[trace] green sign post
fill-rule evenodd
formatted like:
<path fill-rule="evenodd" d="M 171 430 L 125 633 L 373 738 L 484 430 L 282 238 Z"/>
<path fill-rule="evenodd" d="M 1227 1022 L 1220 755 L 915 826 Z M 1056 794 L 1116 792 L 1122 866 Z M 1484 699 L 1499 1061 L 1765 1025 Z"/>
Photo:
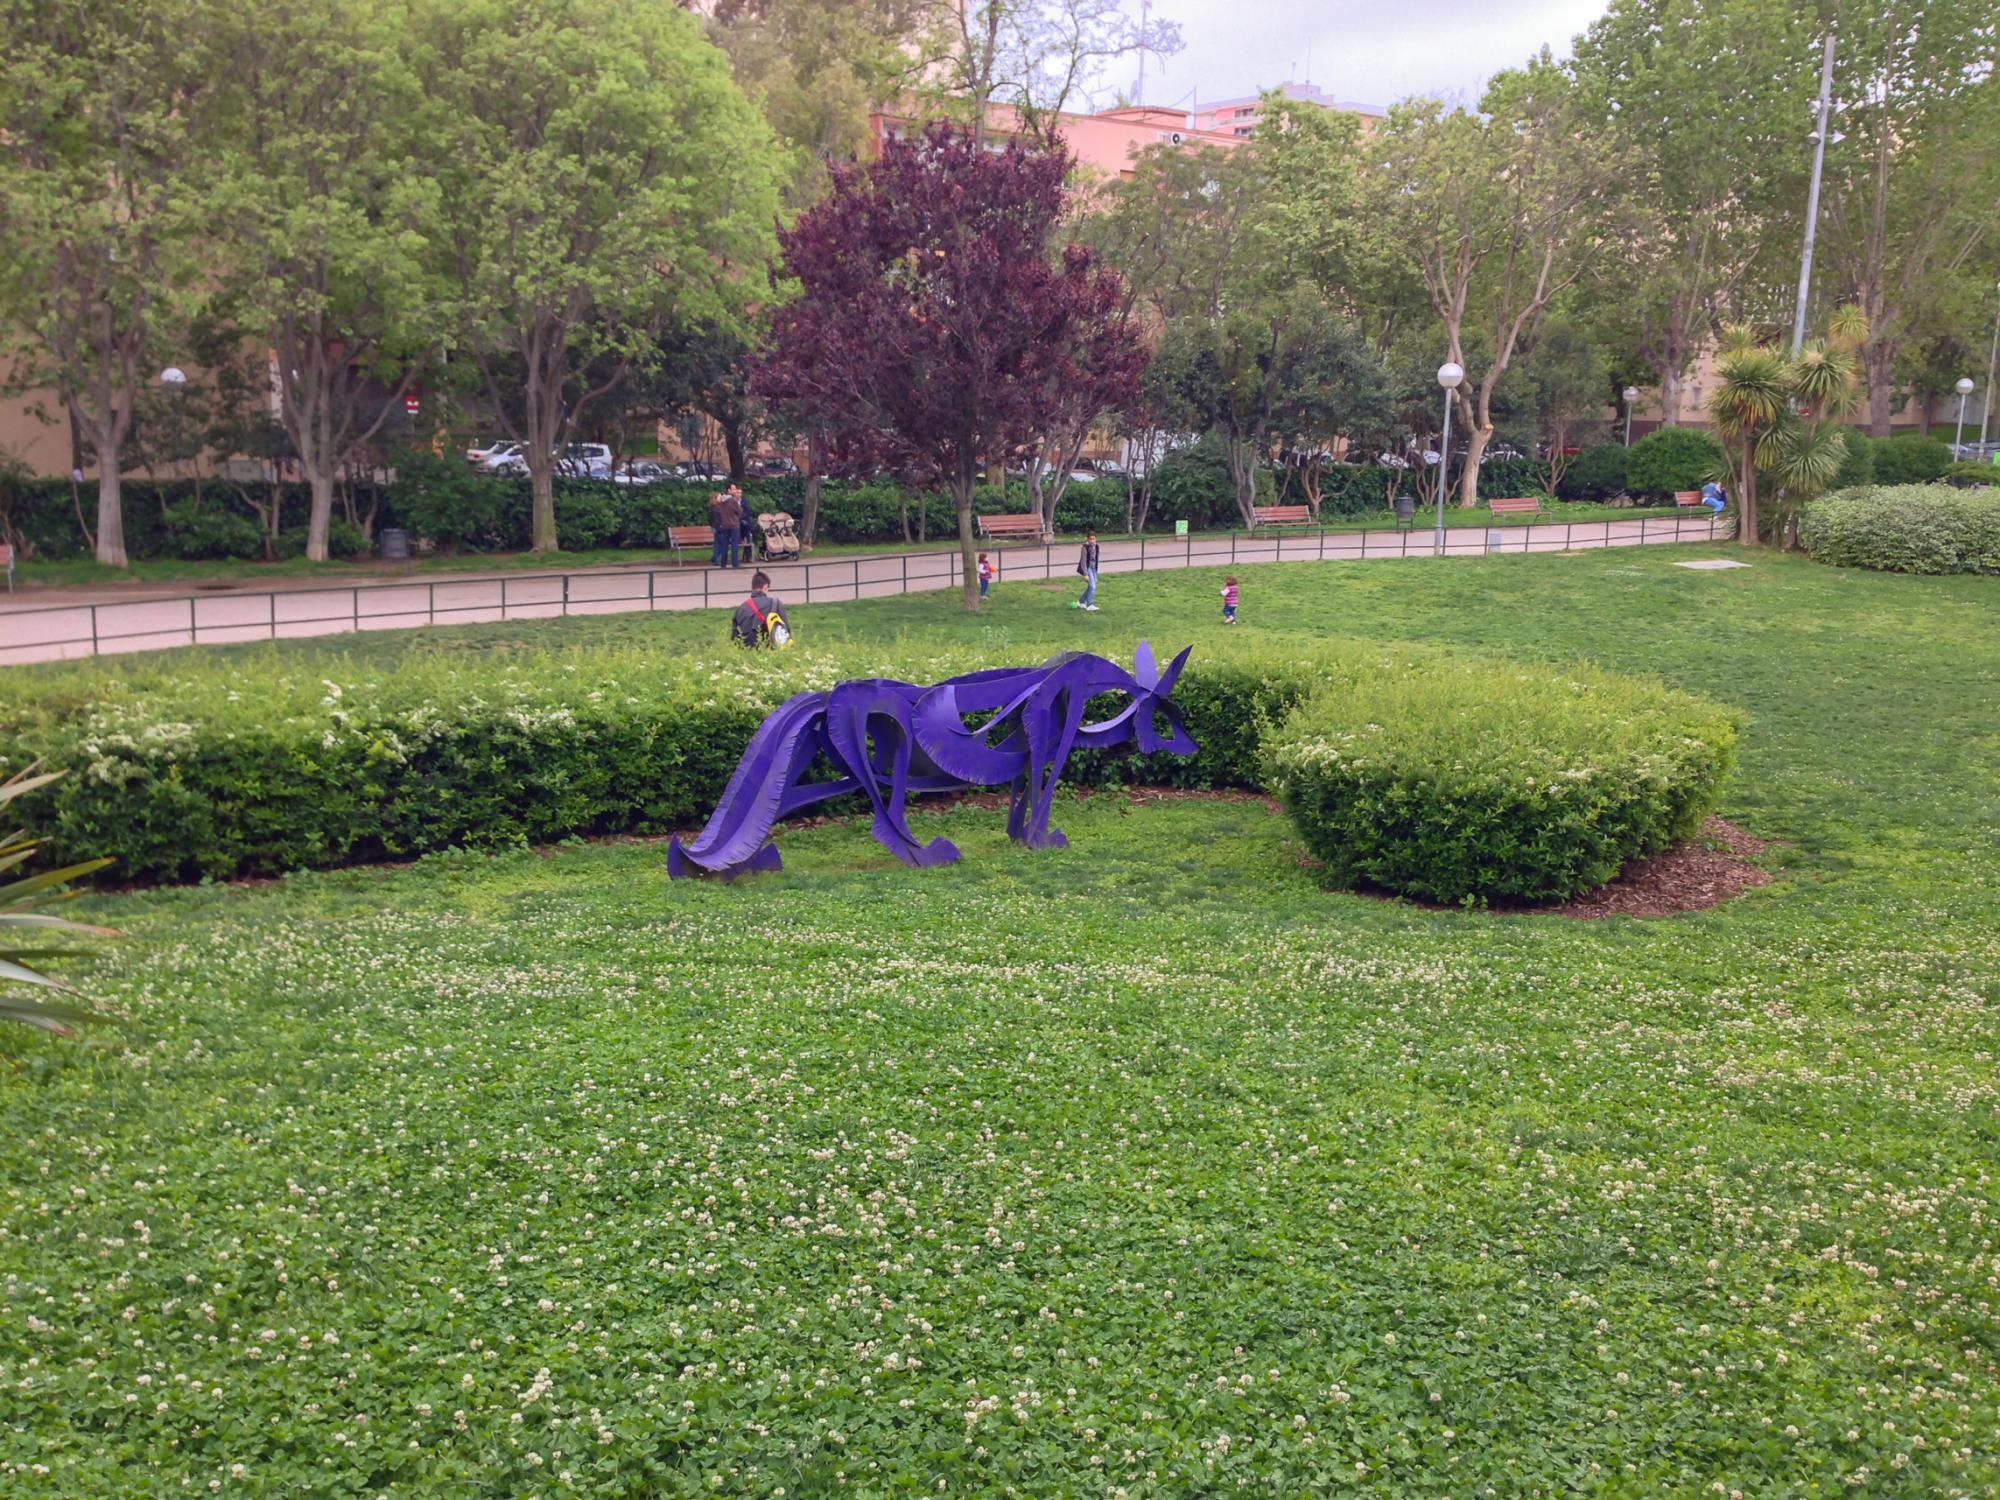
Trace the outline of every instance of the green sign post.
<path fill-rule="evenodd" d="M 1187 519 L 1184 518 L 1175 520 L 1175 535 L 1178 537 L 1184 537 L 1188 535 L 1188 528 L 1189 524 Z"/>

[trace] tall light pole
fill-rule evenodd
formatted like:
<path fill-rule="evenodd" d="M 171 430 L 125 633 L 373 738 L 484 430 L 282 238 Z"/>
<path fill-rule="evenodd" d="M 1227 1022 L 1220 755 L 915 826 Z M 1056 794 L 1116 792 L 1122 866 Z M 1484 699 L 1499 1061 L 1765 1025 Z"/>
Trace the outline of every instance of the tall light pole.
<path fill-rule="evenodd" d="M 1833 34 L 1825 38 L 1821 84 L 1818 103 L 1814 158 L 1809 194 L 1803 251 L 1791 352 L 1795 359 L 1803 347 L 1825 147 L 1830 131 L 1830 93 L 1835 44 Z"/>
<path fill-rule="evenodd" d="M 1444 393 L 1443 431 L 1439 459 L 1437 484 L 1435 550 L 1440 557 L 1445 554 L 1444 502 L 1448 478 L 1449 444 L 1452 402 L 1455 389 L 1462 383 L 1465 373 L 1462 367 L 1454 362 L 1448 362 L 1439 367 L 1436 378 Z"/>
<path fill-rule="evenodd" d="M 1624 418 L 1624 446 L 1629 449 L 1631 442 L 1631 425 L 1633 404 L 1640 394 L 1637 388 L 1629 385 L 1622 390 L 1625 409 Z"/>
<path fill-rule="evenodd" d="M 1953 457 L 1955 462 L 1963 458 L 1963 433 L 1966 399 L 1975 387 L 1975 382 L 1969 377 L 1961 377 L 1956 383 L 1955 388 L 1960 398 L 1957 425 L 1955 436 Z"/>
<path fill-rule="evenodd" d="M 1994 408 L 1996 365 L 2000 365 L 2000 306 L 1996 306 L 1995 325 L 1989 356 L 1989 366 L 1985 397 L 1981 410 L 1980 441 L 1983 448 L 1988 439 L 1988 419 Z M 1996 285 L 1996 293 L 2000 293 L 2000 285 Z"/>
<path fill-rule="evenodd" d="M 179 451 L 182 441 L 182 401 L 188 377 L 179 367 L 170 366 L 162 370 L 158 378 L 162 387 L 168 394 L 173 412 L 174 474 L 177 480 L 180 476 L 181 457 Z"/>

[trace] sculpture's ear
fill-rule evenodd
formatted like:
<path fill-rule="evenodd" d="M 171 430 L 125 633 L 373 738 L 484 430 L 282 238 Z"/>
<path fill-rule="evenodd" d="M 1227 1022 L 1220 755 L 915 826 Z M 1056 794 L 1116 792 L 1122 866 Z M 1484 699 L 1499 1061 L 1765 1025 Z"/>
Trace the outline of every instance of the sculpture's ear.
<path fill-rule="evenodd" d="M 1160 697 L 1169 696 L 1191 653 L 1192 648 L 1188 647 L 1176 656 L 1160 680 L 1155 690 Z"/>
<path fill-rule="evenodd" d="M 1157 662 L 1149 642 L 1142 639 L 1138 644 L 1135 654 L 1135 679 L 1141 688 L 1150 691 L 1156 688 L 1159 678 Z"/>

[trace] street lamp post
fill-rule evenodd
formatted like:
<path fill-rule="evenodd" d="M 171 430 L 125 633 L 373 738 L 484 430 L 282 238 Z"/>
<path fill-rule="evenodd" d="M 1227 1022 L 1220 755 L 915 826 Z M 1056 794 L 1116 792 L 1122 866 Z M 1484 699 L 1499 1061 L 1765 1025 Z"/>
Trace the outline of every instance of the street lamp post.
<path fill-rule="evenodd" d="M 1629 449 L 1631 442 L 1631 425 L 1633 404 L 1640 393 L 1636 387 L 1627 385 L 1622 392 L 1625 408 L 1624 419 L 1624 446 Z"/>
<path fill-rule="evenodd" d="M 1439 459 L 1437 483 L 1435 549 L 1441 558 L 1445 551 L 1444 503 L 1448 476 L 1449 445 L 1452 401 L 1455 390 L 1463 381 L 1465 373 L 1462 367 L 1454 362 L 1448 362 L 1439 367 L 1436 378 L 1444 393 L 1443 431 Z"/>
<path fill-rule="evenodd" d="M 173 412 L 174 476 L 177 480 L 180 476 L 183 413 L 182 401 L 187 381 L 186 373 L 178 367 L 170 366 L 161 371 L 159 378 L 160 384 L 169 395 Z"/>
<path fill-rule="evenodd" d="M 1985 397 L 1981 409 L 1980 442 L 1983 448 L 1988 439 L 1988 421 L 1994 407 L 1996 365 L 2000 365 L 2000 306 L 1996 306 L 1995 325 L 1989 356 L 1989 366 Z M 1996 285 L 1996 292 L 2000 292 L 2000 285 Z"/>
<path fill-rule="evenodd" d="M 1956 383 L 1955 388 L 1960 397 L 1953 456 L 1955 461 L 1963 458 L 1963 434 L 1966 400 L 1976 384 L 1970 377 L 1961 377 Z"/>

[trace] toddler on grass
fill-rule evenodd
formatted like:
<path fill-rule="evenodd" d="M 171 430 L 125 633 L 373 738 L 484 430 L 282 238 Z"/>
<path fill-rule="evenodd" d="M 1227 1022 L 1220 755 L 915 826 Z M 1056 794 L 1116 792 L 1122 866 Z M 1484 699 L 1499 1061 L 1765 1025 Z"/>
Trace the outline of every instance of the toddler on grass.
<path fill-rule="evenodd" d="M 1237 578 L 1232 576 L 1227 578 L 1221 593 L 1222 597 L 1224 622 L 1230 625 L 1237 623 L 1237 610 L 1239 595 Z"/>

